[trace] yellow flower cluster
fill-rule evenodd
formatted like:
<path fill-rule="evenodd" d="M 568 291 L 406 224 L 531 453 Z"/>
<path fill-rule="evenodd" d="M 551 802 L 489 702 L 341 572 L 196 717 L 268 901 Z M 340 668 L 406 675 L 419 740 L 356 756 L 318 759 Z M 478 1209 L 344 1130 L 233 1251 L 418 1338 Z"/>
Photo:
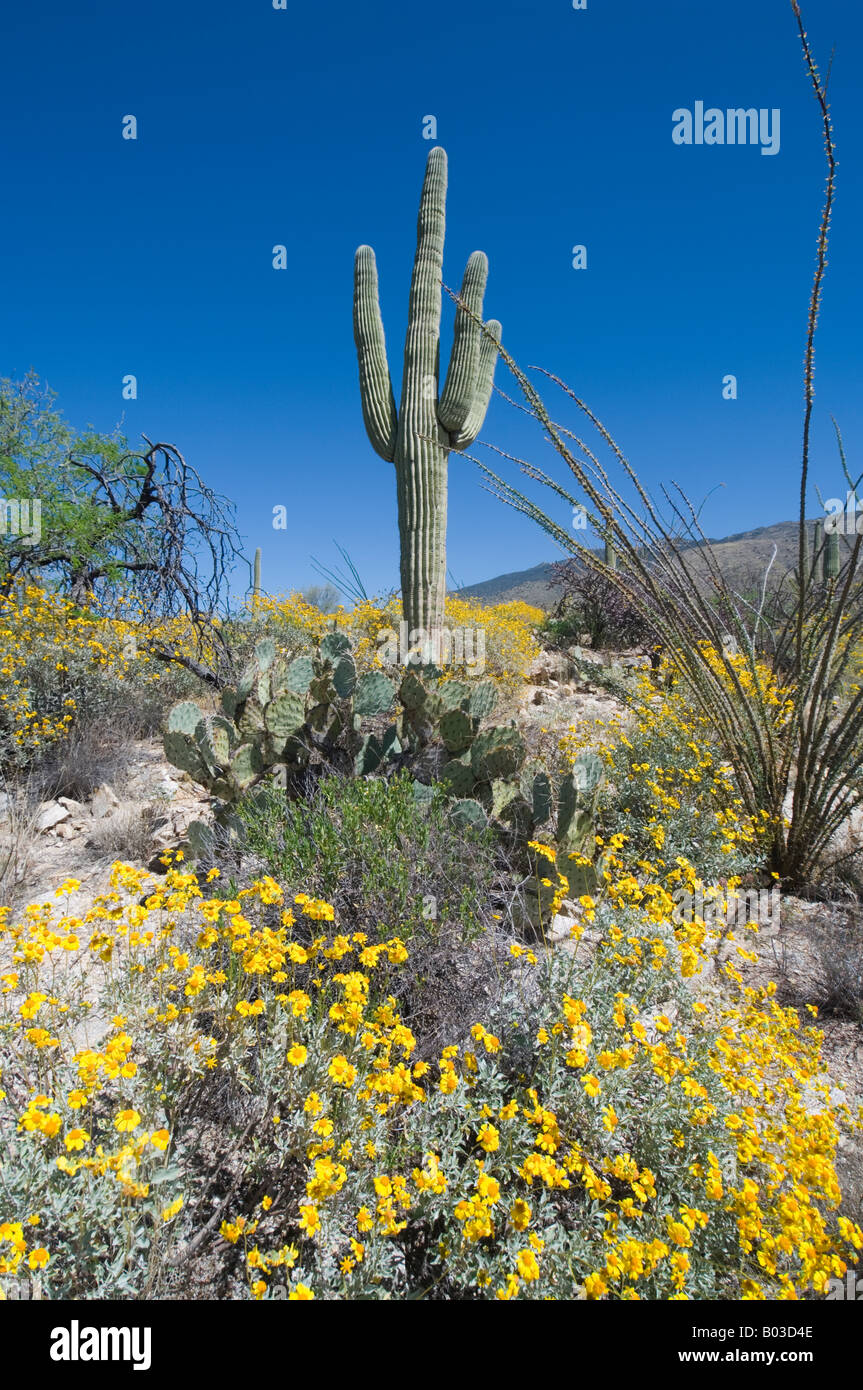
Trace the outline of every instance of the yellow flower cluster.
<path fill-rule="evenodd" d="M 686 700 L 666 662 L 660 673 L 670 683 L 660 694 L 647 672 L 639 673 L 631 718 L 617 714 L 600 722 L 570 727 L 558 742 L 565 763 L 571 765 L 582 750 L 595 747 L 609 768 L 625 775 L 633 796 L 632 816 L 658 853 L 665 848 L 671 823 L 678 819 L 699 830 L 724 856 L 752 854 L 771 829 L 766 811 L 757 816 L 748 815 L 733 786 L 733 770 L 720 758 L 709 722 Z M 634 749 L 649 748 L 652 755 L 644 762 L 635 761 Z M 765 672 L 764 680 L 779 702 L 780 692 Z"/>
<path fill-rule="evenodd" d="M 189 624 L 181 618 L 145 626 L 132 600 L 125 605 L 123 618 L 76 606 L 69 599 L 29 583 L 0 598 L 0 737 L 9 741 L 11 752 L 25 756 L 67 734 L 79 707 L 87 704 L 87 682 L 100 676 L 122 684 L 130 680 L 159 681 L 164 669 L 148 654 L 148 636 L 156 636 L 170 650 L 188 649 Z"/>
<path fill-rule="evenodd" d="M 11 964 L 0 978 L 0 1044 L 3 1066 L 0 1124 L 8 1183 L 20 1171 L 21 1208 L 0 1210 L 0 1275 L 44 1268 L 50 1289 L 75 1287 L 83 1230 L 140 1232 L 186 1223 L 188 1237 L 212 1206 L 195 1195 L 196 1167 L 184 1160 L 183 1105 L 216 1074 L 254 1077 L 267 1119 L 253 1141 L 259 1171 L 289 1174 L 286 1185 L 239 1214 L 221 1213 L 223 1258 L 242 1258 L 251 1298 L 271 1297 L 275 1271 L 289 1275 L 292 1300 L 333 1292 L 332 1260 L 337 1262 L 338 1297 L 390 1276 L 392 1241 L 407 1229 L 442 1231 L 435 1255 L 442 1276 L 499 1298 L 571 1296 L 574 1270 L 588 1298 L 692 1297 L 717 1251 L 738 1252 L 725 1277 L 748 1297 L 796 1298 L 843 1274 L 863 1235 L 839 1208 L 835 1158 L 841 1125 L 854 1122 L 824 1094 L 813 1108 L 810 1093 L 820 1085 L 819 1035 L 766 991 L 747 987 L 735 965 L 725 967 L 733 1002 L 711 1007 L 696 999 L 686 1019 L 641 1004 L 647 985 L 695 974 L 712 945 L 704 923 L 669 924 L 670 887 L 697 882 L 693 865 L 681 860 L 663 881 L 630 872 L 613 839 L 594 908 L 604 923 L 595 965 L 596 989 L 550 989 L 527 1084 L 518 1084 L 504 1066 L 508 1035 L 475 1022 L 465 1045 L 443 1046 L 435 1069 L 413 1058 L 417 1042 L 387 990 L 409 953 L 401 938 L 339 932 L 331 905 L 265 877 L 230 895 L 218 892 L 216 870 L 203 878 L 170 866 L 163 882 L 127 865 L 115 864 L 110 890 L 80 917 L 50 903 L 34 904 L 15 923 L 0 909 L 0 948 Z M 668 1182 L 635 1154 L 648 1096 L 674 1124 L 668 1150 L 675 1176 Z M 588 1203 L 596 1233 L 589 1244 L 561 1250 L 556 1201 Z M 110 1027 L 96 1045 L 82 1044 L 94 960 L 100 963 Z M 24 1226 L 35 1205 L 42 1223 L 39 1245 L 29 1248 Z"/>
<path fill-rule="evenodd" d="M 380 644 L 381 634 L 388 630 L 398 632 L 402 616 L 400 602 L 394 598 L 382 606 L 367 600 L 359 601 L 350 611 L 340 607 L 330 614 L 322 613 L 296 592 L 285 596 L 263 596 L 248 601 L 252 614 L 286 651 L 299 640 L 319 640 L 335 626 L 351 639 L 360 670 L 381 666 Z M 498 605 L 484 605 L 478 600 L 448 596 L 446 600 L 446 620 L 451 629 L 468 629 L 475 633 L 482 631 L 484 648 L 480 650 L 474 638 L 472 657 L 484 655 L 486 677 L 495 681 L 503 691 L 514 695 L 540 650 L 535 634 L 544 617 L 542 610 L 517 601 Z M 459 672 L 454 666 L 450 674 L 458 676 Z"/>

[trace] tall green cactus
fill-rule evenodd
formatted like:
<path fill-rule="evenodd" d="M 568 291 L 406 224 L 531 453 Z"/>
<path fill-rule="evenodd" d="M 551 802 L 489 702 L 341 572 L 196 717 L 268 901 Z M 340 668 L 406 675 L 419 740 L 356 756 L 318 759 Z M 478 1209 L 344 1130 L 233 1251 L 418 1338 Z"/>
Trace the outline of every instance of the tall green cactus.
<path fill-rule="evenodd" d="M 820 519 L 816 519 L 814 527 L 813 546 L 809 575 L 812 582 L 816 583 L 823 579 L 824 522 Z"/>
<path fill-rule="evenodd" d="M 257 547 L 255 552 L 253 574 L 253 590 L 252 595 L 253 601 L 253 605 L 256 605 L 260 599 L 261 577 L 261 548 Z"/>
<path fill-rule="evenodd" d="M 838 579 L 841 567 L 839 534 L 836 529 L 827 534 L 823 565 L 823 583 L 834 582 Z"/>
<path fill-rule="evenodd" d="M 491 394 L 501 326 L 495 319 L 480 327 L 488 264 L 484 252 L 473 252 L 468 261 L 460 293 L 468 312 L 459 307 L 456 314 L 453 346 L 443 392 L 439 391 L 440 330 L 447 163 L 445 151 L 438 146 L 429 152 L 419 211 L 417 245 L 411 283 L 400 409 L 396 412 L 379 303 L 375 253 L 370 246 L 359 246 L 355 260 L 354 333 L 357 348 L 363 415 L 369 439 L 380 457 L 395 463 L 400 541 L 400 573 L 404 616 L 410 628 L 433 632 L 443 627 L 446 580 L 447 466 L 449 451 L 470 446 L 482 426 Z"/>

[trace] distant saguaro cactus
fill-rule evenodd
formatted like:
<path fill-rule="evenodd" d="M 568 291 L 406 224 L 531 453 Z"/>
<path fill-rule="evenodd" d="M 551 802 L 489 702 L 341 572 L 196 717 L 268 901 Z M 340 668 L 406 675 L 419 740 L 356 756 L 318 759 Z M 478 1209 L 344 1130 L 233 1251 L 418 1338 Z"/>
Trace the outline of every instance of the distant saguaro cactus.
<path fill-rule="evenodd" d="M 815 581 L 818 582 L 819 576 L 824 579 L 824 556 L 823 552 L 824 542 L 824 521 L 818 518 L 815 523 L 813 543 L 812 572 Z"/>
<path fill-rule="evenodd" d="M 501 325 L 495 319 L 480 327 L 488 267 L 486 255 L 478 250 L 469 256 L 460 293 L 466 309 L 457 308 L 452 352 L 443 391 L 439 393 L 440 330 L 447 165 L 445 150 L 435 147 L 428 158 L 419 211 L 417 243 L 411 283 L 400 409 L 396 412 L 378 296 L 378 279 L 374 250 L 369 246 L 359 246 L 355 260 L 354 324 L 364 422 L 372 445 L 382 458 L 395 463 L 400 541 L 400 573 L 404 616 L 409 626 L 433 631 L 443 626 L 446 580 L 447 467 L 450 450 L 470 446 L 481 428 L 491 395 Z"/>
<path fill-rule="evenodd" d="M 841 569 L 839 532 L 834 530 L 827 534 L 826 548 L 824 554 L 823 579 L 825 583 L 837 580 Z"/>
<path fill-rule="evenodd" d="M 261 573 L 261 558 L 262 552 L 260 546 L 255 550 L 253 573 L 253 590 L 252 592 L 253 604 L 257 604 L 260 599 Z"/>

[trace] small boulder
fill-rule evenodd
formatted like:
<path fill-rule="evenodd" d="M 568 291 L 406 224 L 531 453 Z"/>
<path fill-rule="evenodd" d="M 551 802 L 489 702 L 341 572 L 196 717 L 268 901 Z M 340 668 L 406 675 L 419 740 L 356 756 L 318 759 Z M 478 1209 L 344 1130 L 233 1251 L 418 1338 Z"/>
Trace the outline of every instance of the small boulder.
<path fill-rule="evenodd" d="M 173 800 L 179 793 L 181 789 L 179 783 L 166 775 L 157 782 L 153 788 L 153 794 L 155 798 L 162 799 Z"/>
<path fill-rule="evenodd" d="M 42 804 L 36 822 L 36 830 L 41 833 L 45 833 L 61 823 L 69 817 L 70 813 L 67 808 L 55 801 Z"/>
<path fill-rule="evenodd" d="M 557 914 L 554 918 L 548 933 L 549 939 L 553 942 L 572 939 L 573 928 L 577 928 L 580 920 L 575 916 Z"/>
<path fill-rule="evenodd" d="M 120 807 L 120 801 L 113 789 L 107 784 L 102 784 L 96 789 L 91 799 L 91 808 L 94 818 L 101 819 L 110 815 Z"/>

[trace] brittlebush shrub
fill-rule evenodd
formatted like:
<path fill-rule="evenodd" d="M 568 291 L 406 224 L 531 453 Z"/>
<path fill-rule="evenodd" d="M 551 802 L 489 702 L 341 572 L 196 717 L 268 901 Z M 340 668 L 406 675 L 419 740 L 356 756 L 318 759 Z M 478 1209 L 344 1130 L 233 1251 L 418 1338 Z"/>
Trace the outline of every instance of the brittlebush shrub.
<path fill-rule="evenodd" d="M 665 900 L 614 866 L 600 901 L 588 901 L 569 950 L 537 955 L 514 942 L 504 1004 L 487 1019 L 467 1019 L 433 1064 L 413 1061 L 416 1040 L 397 1014 L 395 983 L 408 955 L 395 919 L 383 940 L 344 934 L 330 904 L 264 878 L 238 891 L 173 867 L 162 883 L 117 864 L 112 889 L 83 919 L 62 911 L 71 882 L 2 931 L 0 1140 L 4 1157 L 0 1217 L 0 1285 L 8 1297 L 37 1277 L 46 1298 L 232 1297 L 273 1298 L 572 1298 L 792 1298 L 819 1292 L 859 1259 L 863 1232 L 840 1208 L 834 1161 L 841 1126 L 853 1123 L 820 1086 L 819 1034 L 765 991 L 748 989 L 736 965 L 725 967 L 734 1000 L 701 998 L 697 973 L 711 944 L 702 926 L 669 926 Z"/>
<path fill-rule="evenodd" d="M 37 762 L 56 745 L 63 743 L 77 726 L 109 721 L 121 710 L 143 729 L 159 726 L 161 708 L 182 691 L 198 688 L 198 683 L 173 667 L 167 668 L 152 657 L 147 648 L 147 632 L 154 630 L 171 645 L 182 648 L 188 638 L 182 621 L 170 620 L 153 630 L 129 618 L 118 618 L 76 606 L 70 600 L 34 585 L 25 585 L 0 598 L 0 764 L 6 769 L 24 769 Z"/>
<path fill-rule="evenodd" d="M 349 612 L 340 607 L 333 612 L 322 613 L 296 592 L 286 596 L 264 596 L 249 603 L 249 623 L 232 628 L 232 637 L 238 653 L 250 655 L 256 640 L 266 633 L 274 637 L 282 657 L 304 649 L 336 627 L 351 639 L 359 670 L 380 668 L 386 631 L 398 634 L 402 618 L 400 601 L 394 598 L 384 602 L 360 601 Z M 504 694 L 515 695 L 541 649 L 536 635 L 545 617 L 543 611 L 519 601 L 487 606 L 476 600 L 449 596 L 446 600 L 446 621 L 450 630 L 467 629 L 471 635 L 465 646 L 468 662 L 482 658 L 474 673 L 493 680 Z M 464 677 L 464 669 L 454 663 L 448 669 L 452 675 Z"/>
<path fill-rule="evenodd" d="M 239 806 L 246 833 L 237 872 L 250 863 L 272 875 L 290 894 L 302 888 L 332 904 L 344 933 L 365 932 L 371 944 L 390 935 L 394 920 L 410 953 L 393 984 L 399 1011 L 417 1039 L 417 1056 L 436 1057 L 466 1014 L 481 1016 L 498 990 L 501 958 L 506 959 L 507 943 L 491 904 L 509 865 L 493 829 L 460 826 L 451 818 L 449 801 L 439 793 L 427 807 L 417 803 L 411 773 L 403 771 L 388 779 L 324 776 L 303 799 L 289 799 L 281 788 L 269 787 Z"/>
<path fill-rule="evenodd" d="M 566 768 L 584 748 L 595 747 L 605 762 L 608 782 L 602 799 L 602 823 L 608 832 L 624 835 L 629 859 L 641 858 L 646 872 L 660 875 L 681 856 L 695 860 L 704 878 L 723 878 L 748 872 L 762 860 L 770 823 L 766 812 L 756 817 L 748 815 L 735 786 L 734 770 L 723 760 L 708 720 L 694 709 L 665 662 L 655 682 L 647 672 L 639 673 L 630 692 L 630 709 L 601 720 L 570 727 L 559 740 L 559 753 Z"/>

